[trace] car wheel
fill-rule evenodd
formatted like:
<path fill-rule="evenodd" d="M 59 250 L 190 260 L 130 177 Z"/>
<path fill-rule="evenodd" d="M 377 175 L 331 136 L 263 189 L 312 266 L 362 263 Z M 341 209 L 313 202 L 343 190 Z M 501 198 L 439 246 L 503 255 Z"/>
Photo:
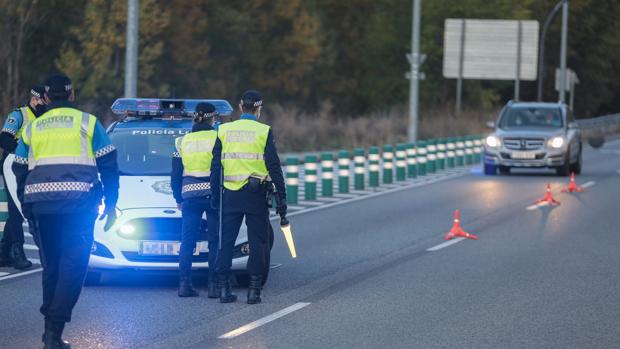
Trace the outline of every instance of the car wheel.
<path fill-rule="evenodd" d="M 577 162 L 571 165 L 570 172 L 571 172 L 577 175 L 581 174 L 582 168 L 582 151 L 580 150 L 578 158 L 577 157 Z"/>
<path fill-rule="evenodd" d="M 510 167 L 506 166 L 499 166 L 498 169 L 499 169 L 499 173 L 502 174 L 510 174 L 510 169 L 511 171 Z"/>
<path fill-rule="evenodd" d="M 489 164 L 485 163 L 484 166 L 484 174 L 487 175 L 496 175 L 497 173 L 497 169 L 496 165 L 492 164 Z"/>
<path fill-rule="evenodd" d="M 559 176 L 568 176 L 570 173 L 570 166 L 571 168 L 570 161 L 570 155 L 568 152 L 565 157 L 564 163 L 563 165 L 556 168 L 556 174 Z"/>
<path fill-rule="evenodd" d="M 86 286 L 96 286 L 100 284 L 101 282 L 102 274 L 99 272 L 88 272 L 85 279 L 84 284 Z"/>

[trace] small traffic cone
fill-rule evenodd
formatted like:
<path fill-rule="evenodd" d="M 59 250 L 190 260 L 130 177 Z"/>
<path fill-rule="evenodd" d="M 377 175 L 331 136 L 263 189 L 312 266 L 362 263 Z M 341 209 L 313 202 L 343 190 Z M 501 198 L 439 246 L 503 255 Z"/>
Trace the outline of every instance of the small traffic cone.
<path fill-rule="evenodd" d="M 571 172 L 571 176 L 569 184 L 566 188 L 562 188 L 561 192 L 571 192 L 569 193 L 576 192 L 583 192 L 586 190 L 585 189 L 577 185 L 575 179 L 575 174 Z"/>
<path fill-rule="evenodd" d="M 540 199 L 535 202 L 536 204 L 545 203 L 550 204 L 548 205 L 553 206 L 555 204 L 560 205 L 560 202 L 554 199 L 551 193 L 551 190 L 550 185 L 548 182 L 546 188 L 546 193 L 544 197 Z"/>
<path fill-rule="evenodd" d="M 471 239 L 476 240 L 478 239 L 476 235 L 467 233 L 468 232 L 463 231 L 460 225 L 460 214 L 458 209 L 456 209 L 454 215 L 454 222 L 452 227 L 449 232 L 444 236 L 445 240 L 449 240 L 456 237 L 462 237 Z"/>

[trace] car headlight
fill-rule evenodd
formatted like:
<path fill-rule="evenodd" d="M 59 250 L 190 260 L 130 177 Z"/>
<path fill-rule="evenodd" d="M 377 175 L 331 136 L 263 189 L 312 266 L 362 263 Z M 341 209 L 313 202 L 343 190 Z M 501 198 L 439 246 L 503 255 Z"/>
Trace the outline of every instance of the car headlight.
<path fill-rule="evenodd" d="M 562 147 L 564 145 L 565 141 L 563 137 L 555 137 L 551 139 L 550 138 L 549 145 L 552 149 L 553 148 L 557 149 Z"/>
<path fill-rule="evenodd" d="M 486 145 L 492 148 L 495 148 L 501 146 L 501 140 L 496 136 L 491 135 L 486 138 Z"/>
<path fill-rule="evenodd" d="M 122 235 L 127 236 L 132 235 L 135 231 L 136 230 L 134 226 L 131 224 L 123 224 L 118 230 L 118 232 Z"/>

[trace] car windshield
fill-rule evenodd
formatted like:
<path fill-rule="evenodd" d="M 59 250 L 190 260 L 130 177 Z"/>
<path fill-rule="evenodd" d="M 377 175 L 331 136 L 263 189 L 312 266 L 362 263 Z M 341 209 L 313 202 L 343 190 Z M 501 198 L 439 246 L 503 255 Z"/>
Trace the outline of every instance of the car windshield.
<path fill-rule="evenodd" d="M 499 123 L 499 128 L 505 129 L 524 128 L 561 128 L 563 125 L 560 109 L 555 107 L 542 108 L 539 107 L 535 108 L 508 108 L 504 113 Z"/>
<path fill-rule="evenodd" d="M 159 129 L 132 129 L 114 130 L 110 136 L 112 142 L 117 149 L 119 171 L 121 175 L 127 175 L 131 176 L 140 175 L 154 176 L 161 175 L 169 175 L 171 172 L 171 160 L 174 149 L 174 143 L 176 138 L 181 136 L 189 131 L 184 129 Z"/>

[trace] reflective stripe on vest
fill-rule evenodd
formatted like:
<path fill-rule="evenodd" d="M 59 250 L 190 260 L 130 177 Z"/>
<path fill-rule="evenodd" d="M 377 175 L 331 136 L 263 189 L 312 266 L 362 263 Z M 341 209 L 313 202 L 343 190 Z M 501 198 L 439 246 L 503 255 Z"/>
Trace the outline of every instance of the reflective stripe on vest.
<path fill-rule="evenodd" d="M 193 132 L 176 139 L 176 145 L 177 151 L 181 156 L 184 169 L 183 175 L 195 177 L 209 177 L 211 173 L 211 163 L 213 156 L 212 152 L 217 138 L 217 131 L 213 130 Z"/>
<path fill-rule="evenodd" d="M 22 123 L 19 129 L 15 135 L 15 139 L 19 140 L 23 132 L 30 123 L 31 122 L 36 119 L 36 117 L 29 107 L 25 106 L 18 109 L 20 110 L 22 117 Z"/>
<path fill-rule="evenodd" d="M 224 170 L 224 188 L 231 190 L 240 190 L 247 182 L 249 177 L 255 177 L 263 179 L 268 178 L 268 173 L 264 159 L 264 153 L 270 128 L 269 126 L 253 120 L 244 119 L 220 125 L 218 131 L 218 137 L 222 143 L 222 163 Z"/>

